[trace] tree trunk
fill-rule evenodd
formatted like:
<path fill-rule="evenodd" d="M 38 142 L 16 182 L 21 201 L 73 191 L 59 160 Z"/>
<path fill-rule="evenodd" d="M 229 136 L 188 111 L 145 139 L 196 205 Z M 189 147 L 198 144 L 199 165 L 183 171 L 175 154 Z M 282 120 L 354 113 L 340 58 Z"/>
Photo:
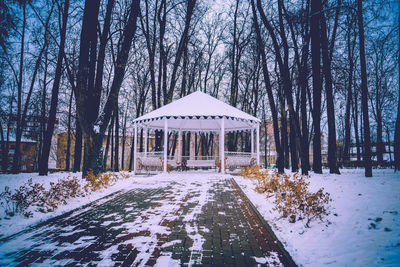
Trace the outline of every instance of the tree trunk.
<path fill-rule="evenodd" d="M 395 126 L 394 143 L 394 165 L 395 171 L 396 171 L 400 170 L 400 83 L 399 81 L 398 87 L 399 85 L 398 98 L 397 117 Z M 398 69 L 399 67 L 398 73 L 399 75 L 398 80 L 400 81 L 400 56 L 398 56 Z M 400 28 L 400 5 L 398 5 L 399 12 L 398 17 L 398 24 L 399 30 Z M 399 36 L 399 41 L 398 46 L 400 50 L 400 30 L 398 32 Z"/>
<path fill-rule="evenodd" d="M 115 152 L 114 148 L 115 134 L 114 130 L 115 122 L 115 114 L 113 114 L 111 120 L 111 138 L 110 136 L 111 144 L 111 150 L 110 165 L 110 169 L 113 169 L 114 165 L 114 152 Z"/>
<path fill-rule="evenodd" d="M 39 175 L 48 175 L 48 164 L 50 152 L 52 138 L 54 130 L 54 126 L 56 121 L 56 116 L 58 101 L 59 89 L 63 70 L 62 67 L 63 58 L 66 35 L 67 22 L 69 7 L 69 0 L 65 0 L 64 5 L 62 12 L 62 23 L 60 35 L 60 44 L 58 53 L 54 80 L 52 89 L 52 93 L 50 109 L 48 122 L 44 138 L 43 150 L 41 154 L 41 158 L 39 162 Z"/>
<path fill-rule="evenodd" d="M 281 89 L 279 89 L 278 96 L 280 101 L 281 119 L 281 137 L 282 155 L 282 159 L 284 163 L 284 168 L 289 169 L 290 165 L 289 163 L 290 159 L 289 149 L 288 132 L 287 118 L 286 105 L 284 97 L 282 96 Z"/>
<path fill-rule="evenodd" d="M 151 92 L 152 106 L 153 110 L 157 109 L 161 105 L 159 97 L 160 93 L 158 95 L 156 90 L 155 71 L 155 49 L 157 41 L 156 32 L 156 24 L 154 21 L 153 30 L 153 37 L 150 33 L 149 10 L 148 1 L 145 1 L 145 14 L 140 15 L 140 20 L 143 33 L 146 41 L 146 45 L 148 53 L 149 58 L 150 80 Z M 155 8 L 154 17 L 155 22 L 157 13 Z"/>
<path fill-rule="evenodd" d="M 125 26 L 119 41 L 121 45 L 116 58 L 113 79 L 110 90 L 103 109 L 96 121 L 92 121 L 88 115 L 87 110 L 90 106 L 87 91 L 88 84 L 86 80 L 90 64 L 95 64 L 95 62 L 89 62 L 89 55 L 90 45 L 96 45 L 96 40 L 97 36 L 91 36 L 88 31 L 92 30 L 96 31 L 96 25 L 98 18 L 99 1 L 87 0 L 85 4 L 84 15 L 82 25 L 81 40 L 80 45 L 81 47 L 79 59 L 78 78 L 76 98 L 77 108 L 85 142 L 85 157 L 83 169 L 83 176 L 86 176 L 87 172 L 92 169 L 95 175 L 102 169 L 102 143 L 104 135 L 110 121 L 112 112 L 117 102 L 120 89 L 124 78 L 126 66 L 132 41 L 136 31 L 136 23 L 140 9 L 140 0 L 132 0 L 130 7 L 129 12 Z"/>
<path fill-rule="evenodd" d="M 125 111 L 123 126 L 122 135 L 122 150 L 121 165 L 121 169 L 124 170 L 125 168 L 125 155 L 126 137 L 126 133 L 127 115 L 127 108 Z"/>
<path fill-rule="evenodd" d="M 254 0 L 251 0 L 251 3 L 253 15 L 254 27 L 256 31 L 257 37 L 257 48 L 261 54 L 261 58 L 264 80 L 264 82 L 266 87 L 270 108 L 273 120 L 274 136 L 275 143 L 277 155 L 277 161 L 276 163 L 279 173 L 283 173 L 284 171 L 283 153 L 282 148 L 280 141 L 278 119 L 278 117 L 273 93 L 267 64 L 267 60 L 264 48 L 264 44 L 262 39 L 257 17 L 256 8 L 255 10 Z"/>
<path fill-rule="evenodd" d="M 365 169 L 365 177 L 372 177 L 371 147 L 370 146 L 370 127 L 369 122 L 368 99 L 368 91 L 367 78 L 366 61 L 365 54 L 364 35 L 363 15 L 362 4 L 362 0 L 357 0 L 357 8 L 358 24 L 359 32 L 358 30 L 359 40 L 360 57 L 361 75 L 362 110 L 363 116 L 363 137 L 364 141 L 363 154 L 363 158 Z"/>
<path fill-rule="evenodd" d="M 350 121 L 351 111 L 351 104 L 353 100 L 352 92 L 353 80 L 353 72 L 354 66 L 351 42 L 351 26 L 352 24 L 348 22 L 347 45 L 349 65 L 349 76 L 347 90 L 346 112 L 345 113 L 345 135 L 344 140 L 343 157 L 343 161 L 345 164 L 349 163 L 350 159 L 349 152 L 350 154 L 351 129 Z"/>
<path fill-rule="evenodd" d="M 1 152 L 2 164 L 2 168 L 1 168 L 3 172 L 5 172 L 7 168 L 7 165 L 3 165 L 5 164 L 3 163 L 5 158 L 8 157 L 8 151 L 6 151 L 6 141 L 4 137 L 4 132 L 1 120 L 0 122 L 0 126 L 1 146 Z"/>
<path fill-rule="evenodd" d="M 114 170 L 115 172 L 119 172 L 119 143 L 120 139 L 119 132 L 119 116 L 118 101 L 115 107 L 115 146 L 115 153 L 114 155 L 115 159 L 114 166 Z"/>
<path fill-rule="evenodd" d="M 137 142 L 136 138 L 137 138 L 136 136 L 132 136 L 132 143 L 130 148 L 130 152 L 129 167 L 129 171 L 132 171 L 133 170 L 133 166 L 134 154 L 135 153 L 134 148 L 134 142 Z"/>
<path fill-rule="evenodd" d="M 11 118 L 9 115 L 7 122 L 7 129 L 5 141 L 6 141 L 5 146 L 5 150 L 2 150 L 3 155 L 1 165 L 2 163 L 2 169 L 4 172 L 8 171 L 8 163 L 9 145 L 9 139 L 11 124 Z M 11 99 L 10 97 L 9 110 L 9 114 L 12 114 L 13 102 L 14 95 L 13 93 Z"/>
<path fill-rule="evenodd" d="M 292 134 L 290 134 L 290 146 L 292 166 L 292 170 L 296 171 L 298 168 L 298 164 L 297 143 L 299 142 L 300 132 L 300 126 L 298 117 L 296 112 L 294 108 L 294 104 L 292 92 L 292 84 L 290 75 L 289 62 L 289 48 L 283 23 L 283 0 L 278 0 L 279 21 L 279 25 L 280 45 L 279 43 L 271 22 L 268 21 L 262 7 L 261 0 L 257 0 L 257 7 L 264 25 L 267 29 L 271 38 L 275 53 L 276 60 L 278 64 L 282 81 L 282 86 L 287 103 L 289 111 L 289 115 L 290 125 L 292 126 L 290 130 Z M 281 45 L 283 48 L 283 57 L 281 54 Z"/>
<path fill-rule="evenodd" d="M 23 10 L 22 29 L 21 38 L 20 59 L 19 74 L 18 78 L 17 91 L 17 111 L 16 132 L 17 136 L 21 130 L 21 125 L 22 91 L 22 82 L 23 72 L 24 54 L 25 40 L 26 18 L 26 1 L 23 4 Z M 17 174 L 20 170 L 20 161 L 19 163 L 20 155 L 20 139 L 16 138 L 16 139 L 13 163 L 11 172 Z"/>
<path fill-rule="evenodd" d="M 103 30 L 100 37 L 99 51 L 97 61 L 95 66 L 93 63 L 93 72 L 96 65 L 96 72 L 93 89 L 89 87 L 90 96 L 91 100 L 91 106 L 94 108 L 88 109 L 91 120 L 94 121 L 98 118 L 100 103 L 101 95 L 103 87 L 102 85 L 104 69 L 104 65 L 106 49 L 106 45 L 108 41 L 109 37 L 109 33 L 111 24 L 112 11 L 114 6 L 114 0 L 108 0 L 106 9 L 106 13 L 103 25 Z M 96 55 L 96 53 L 93 53 L 94 58 Z M 93 85 L 93 80 L 91 82 Z"/>
<path fill-rule="evenodd" d="M 320 24 L 322 8 L 321 0 L 311 0 L 311 22 L 310 26 L 311 42 L 312 67 L 313 89 L 313 125 L 314 129 L 313 144 L 313 171 L 316 173 L 322 173 L 321 143 L 321 129 L 320 125 L 321 121 L 321 94 L 322 90 L 321 73 L 321 69 L 320 64 L 321 60 L 320 53 L 321 45 L 320 38 Z"/>
<path fill-rule="evenodd" d="M 358 125 L 359 127 L 359 123 L 358 104 L 358 93 L 356 89 L 355 82 L 354 83 L 354 99 L 352 103 L 354 104 L 353 109 L 354 130 L 355 136 L 356 148 L 357 158 L 358 164 L 361 160 L 360 141 L 359 130 Z"/>
<path fill-rule="evenodd" d="M 82 150 L 82 131 L 77 117 L 76 115 L 75 122 L 76 131 L 75 134 L 75 138 L 74 157 L 74 162 L 73 171 L 75 172 L 79 172 L 81 168 Z"/>
<path fill-rule="evenodd" d="M 296 172 L 298 169 L 298 156 L 297 151 L 296 136 L 295 127 L 292 122 L 294 120 L 290 120 L 290 130 L 289 134 L 290 140 L 290 146 L 291 164 L 291 168 L 292 172 Z"/>
<path fill-rule="evenodd" d="M 68 114 L 67 131 L 67 140 L 66 159 L 66 168 L 65 168 L 68 172 L 70 169 L 70 159 L 71 135 L 71 118 L 72 106 L 73 92 L 71 89 L 71 93 L 70 97 Z"/>
<path fill-rule="evenodd" d="M 387 148 L 388 146 L 387 152 L 389 155 L 389 163 L 390 165 L 388 166 L 392 166 L 391 165 L 393 161 L 391 147 L 390 135 L 390 131 L 389 127 L 386 127 L 387 143 Z"/>
<path fill-rule="evenodd" d="M 333 87 L 332 77 L 331 70 L 331 59 L 329 56 L 327 32 L 326 20 L 324 15 L 322 12 L 321 19 L 321 42 L 323 62 L 323 69 L 325 80 L 325 87 L 327 106 L 328 128 L 328 165 L 331 173 L 340 174 L 340 172 L 337 163 L 337 154 L 336 137 L 335 114 Z"/>
<path fill-rule="evenodd" d="M 303 175 L 307 175 L 310 168 L 309 155 L 309 144 L 308 140 L 309 136 L 309 132 L 307 120 L 307 98 L 308 78 L 307 80 L 308 72 L 308 68 L 307 59 L 305 59 L 303 66 L 302 71 L 300 71 L 301 101 L 301 118 L 302 130 L 301 153 L 301 166 Z"/>
<path fill-rule="evenodd" d="M 113 118 L 108 128 L 108 132 L 106 141 L 106 145 L 105 150 L 103 162 L 103 170 L 106 171 L 107 169 L 107 165 L 109 150 L 111 137 L 112 131 L 112 125 L 114 125 L 113 120 Z"/>
<path fill-rule="evenodd" d="M 377 125 L 377 135 L 376 146 L 377 164 L 381 166 L 382 166 L 383 162 L 383 155 L 385 148 L 384 149 L 383 138 L 383 127 L 382 116 L 380 108 L 377 108 L 376 111 L 377 115 L 376 119 Z"/>

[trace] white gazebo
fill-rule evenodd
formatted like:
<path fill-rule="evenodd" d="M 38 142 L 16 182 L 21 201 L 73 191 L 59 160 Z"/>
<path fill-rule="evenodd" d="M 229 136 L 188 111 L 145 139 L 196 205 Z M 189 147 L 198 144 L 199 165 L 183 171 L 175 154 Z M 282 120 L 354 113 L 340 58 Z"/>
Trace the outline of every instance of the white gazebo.
<path fill-rule="evenodd" d="M 224 145 L 225 143 L 224 137 L 226 132 L 241 131 L 250 131 L 251 135 L 251 154 L 256 160 L 257 165 L 259 165 L 260 152 L 259 135 L 260 120 L 205 93 L 197 91 L 182 98 L 149 113 L 134 120 L 134 171 L 136 174 L 137 168 L 137 160 L 138 156 L 137 149 L 137 144 L 138 128 L 142 128 L 145 132 L 144 137 L 144 153 L 138 157 L 147 157 L 151 153 L 147 151 L 147 129 L 164 130 L 163 172 L 167 172 L 167 164 L 168 160 L 167 155 L 168 131 L 173 131 L 178 132 L 178 159 L 181 154 L 181 140 L 182 132 L 214 132 L 219 133 L 219 161 L 221 165 L 221 172 L 225 172 L 225 159 L 225 155 L 230 152 L 225 151 Z M 254 129 L 256 133 L 256 151 L 254 154 Z"/>

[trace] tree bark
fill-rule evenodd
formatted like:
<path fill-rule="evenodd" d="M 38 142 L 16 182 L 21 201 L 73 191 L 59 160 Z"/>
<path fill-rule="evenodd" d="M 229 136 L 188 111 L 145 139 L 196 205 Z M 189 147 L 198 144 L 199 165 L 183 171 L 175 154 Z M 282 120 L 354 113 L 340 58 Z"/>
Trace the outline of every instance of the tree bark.
<path fill-rule="evenodd" d="M 364 37 L 363 13 L 362 6 L 362 0 L 357 0 L 357 6 L 358 28 L 360 56 L 361 76 L 361 91 L 362 95 L 361 98 L 362 102 L 363 124 L 363 137 L 364 141 L 363 152 L 363 158 L 365 169 L 365 177 L 372 177 L 371 147 L 370 144 L 370 127 L 369 122 L 368 99 L 368 93 L 367 76 L 366 63 Z"/>

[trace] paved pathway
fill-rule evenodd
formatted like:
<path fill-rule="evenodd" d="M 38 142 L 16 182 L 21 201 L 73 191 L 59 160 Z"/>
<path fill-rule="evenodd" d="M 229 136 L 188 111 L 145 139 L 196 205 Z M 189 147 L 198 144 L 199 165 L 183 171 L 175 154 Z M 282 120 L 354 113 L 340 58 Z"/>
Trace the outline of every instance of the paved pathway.
<path fill-rule="evenodd" d="M 80 210 L 52 219 L 13 236 L 0 240 L 0 265 L 22 266 L 31 265 L 67 265 L 112 266 L 195 265 L 216 265 L 251 266 L 255 265 L 294 266 L 293 262 L 285 251 L 251 205 L 233 180 L 215 177 L 204 181 L 172 181 L 148 188 L 138 188 L 118 195 L 100 205 Z"/>

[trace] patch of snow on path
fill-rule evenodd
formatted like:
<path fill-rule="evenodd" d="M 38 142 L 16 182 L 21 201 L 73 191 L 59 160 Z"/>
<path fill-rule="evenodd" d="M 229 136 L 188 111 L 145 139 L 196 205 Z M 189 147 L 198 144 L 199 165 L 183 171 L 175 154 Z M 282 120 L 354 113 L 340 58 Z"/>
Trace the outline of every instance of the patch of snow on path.
<path fill-rule="evenodd" d="M 193 184 L 196 186 L 195 196 L 190 199 L 191 202 L 197 203 L 193 210 L 184 217 L 183 221 L 185 224 L 185 229 L 187 233 L 189 238 L 193 240 L 193 245 L 189 249 L 191 253 L 189 264 L 189 266 L 196 264 L 201 264 L 202 256 L 202 248 L 204 241 L 205 241 L 203 237 L 199 232 L 200 230 L 204 230 L 205 228 L 200 229 L 198 225 L 193 221 L 195 221 L 195 217 L 201 214 L 203 206 L 204 206 L 210 197 L 209 193 L 210 185 L 214 184 L 214 181 L 208 180 L 207 182 L 203 181 L 198 182 Z"/>
<path fill-rule="evenodd" d="M 266 198 L 264 194 L 260 194 L 254 191 L 255 186 L 252 180 L 239 177 L 235 177 L 236 181 L 273 229 L 276 234 L 297 264 L 305 266 L 318 266 L 330 264 L 337 266 L 369 266 L 373 265 L 400 266 L 400 173 L 395 173 L 391 170 L 373 170 L 374 177 L 370 178 L 364 177 L 364 169 L 343 169 L 341 175 L 329 174 L 324 169 L 324 174 L 311 174 L 310 183 L 310 190 L 315 191 L 322 187 L 331 194 L 332 201 L 330 211 L 330 215 L 326 218 L 332 223 L 316 222 L 311 222 L 311 228 L 305 228 L 303 220 L 292 224 L 285 219 L 279 219 L 280 215 L 271 209 L 275 206 L 270 199 Z"/>

